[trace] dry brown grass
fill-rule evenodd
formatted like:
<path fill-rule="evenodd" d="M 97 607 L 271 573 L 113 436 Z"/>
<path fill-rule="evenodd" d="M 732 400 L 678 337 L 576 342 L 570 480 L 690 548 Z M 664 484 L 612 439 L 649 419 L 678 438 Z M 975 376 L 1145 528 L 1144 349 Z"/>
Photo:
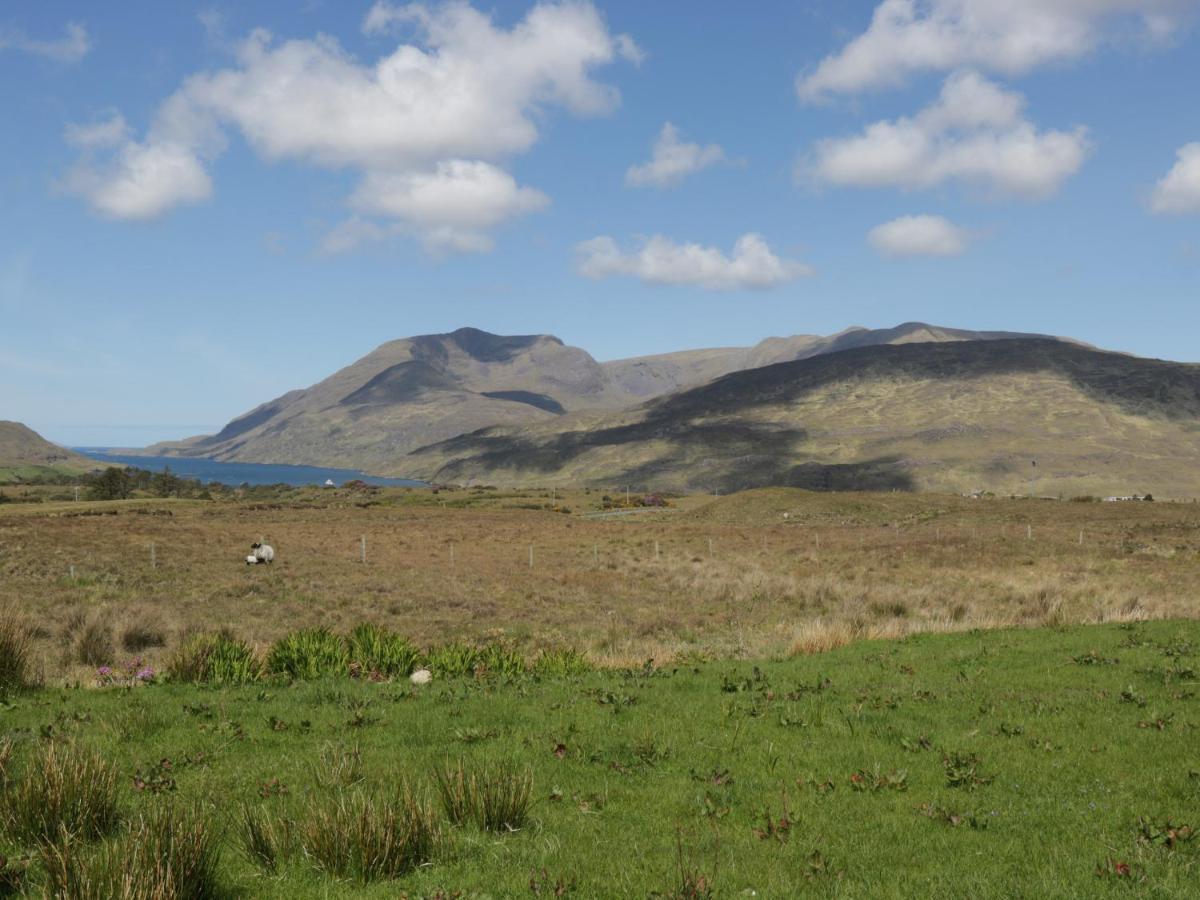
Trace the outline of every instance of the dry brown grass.
<path fill-rule="evenodd" d="M 364 508 L 334 496 L 328 502 L 83 504 L 0 507 L 0 600 L 22 612 L 34 631 L 33 654 L 54 678 L 89 677 L 90 664 L 64 661 L 64 640 L 74 641 L 92 623 L 120 638 L 136 622 L 150 622 L 166 646 L 138 650 L 157 664 L 189 633 L 225 627 L 260 649 L 290 630 L 320 624 L 341 632 L 367 620 L 426 643 L 501 636 L 531 653 L 548 646 L 577 645 L 601 663 L 661 661 L 689 652 L 736 656 L 815 652 L 856 638 L 1011 625 L 1046 625 L 1195 614 L 1194 585 L 1200 582 L 1200 508 L 1191 504 L 1112 504 L 1017 500 L 970 500 L 934 495 L 819 495 L 775 490 L 728 498 L 690 498 L 683 505 L 701 509 L 598 519 L 495 506 L 457 509 L 429 496 L 420 504 L 386 493 Z M 245 549 L 261 536 L 279 553 L 274 566 L 245 567 Z M 360 536 L 367 535 L 368 562 L 360 562 Z"/>

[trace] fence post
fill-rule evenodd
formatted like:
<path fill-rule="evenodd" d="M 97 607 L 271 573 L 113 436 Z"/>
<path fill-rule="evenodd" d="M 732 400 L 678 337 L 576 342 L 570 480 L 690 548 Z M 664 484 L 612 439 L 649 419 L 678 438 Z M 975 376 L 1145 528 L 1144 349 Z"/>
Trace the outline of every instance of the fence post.
<path fill-rule="evenodd" d="M 156 569 L 156 548 L 154 543 L 150 543 L 150 560 L 152 569 Z"/>
<path fill-rule="evenodd" d="M 532 569 L 534 565 L 534 545 L 530 543 L 529 550 L 529 559 L 528 564 L 530 569 Z"/>
<path fill-rule="evenodd" d="M 367 540 L 365 535 L 360 536 L 360 551 L 361 563 L 365 564 L 367 560 Z"/>

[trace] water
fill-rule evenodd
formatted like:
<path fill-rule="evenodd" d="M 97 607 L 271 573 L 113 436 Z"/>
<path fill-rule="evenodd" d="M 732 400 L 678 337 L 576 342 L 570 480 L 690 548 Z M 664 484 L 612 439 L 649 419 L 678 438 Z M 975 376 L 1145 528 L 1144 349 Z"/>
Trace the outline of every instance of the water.
<path fill-rule="evenodd" d="M 206 459 L 173 457 L 116 455 L 106 452 L 107 448 L 72 448 L 80 453 L 101 462 L 135 467 L 159 473 L 167 466 L 173 474 L 183 478 L 199 480 L 206 483 L 217 482 L 229 485 L 247 484 L 252 485 L 284 484 L 293 486 L 320 485 L 331 479 L 337 485 L 357 479 L 369 484 L 384 486 L 423 486 L 423 482 L 408 479 L 371 476 L 355 470 L 306 466 L 225 462 Z"/>

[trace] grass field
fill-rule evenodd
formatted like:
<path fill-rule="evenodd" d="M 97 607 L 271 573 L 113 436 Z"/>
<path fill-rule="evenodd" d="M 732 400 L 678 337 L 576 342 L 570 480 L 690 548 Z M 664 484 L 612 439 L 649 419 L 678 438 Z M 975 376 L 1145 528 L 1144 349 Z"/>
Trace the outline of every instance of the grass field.
<path fill-rule="evenodd" d="M 0 512 L 0 891 L 75 897 L 369 896 L 962 897 L 1195 896 L 1200 757 L 1195 753 L 1200 512 L 1192 503 L 1097 503 L 899 494 L 816 494 L 787 490 L 673 498 L 668 508 L 622 508 L 624 495 L 597 491 L 252 490 L 222 501 L 65 502 L 60 488 L 20 489 Z M 365 622 L 402 634 L 374 656 L 340 638 Z M 260 537 L 277 547 L 274 566 L 245 567 L 244 553 Z M 217 667 L 205 635 L 221 630 L 235 652 Z M 418 663 L 433 669 L 433 683 L 417 688 L 404 676 Z M 340 637 L 294 634 L 319 625 Z"/>
<path fill-rule="evenodd" d="M 1200 507 L 1189 503 L 1083 503 L 897 494 L 828 495 L 785 490 L 758 491 L 726 497 L 684 497 L 665 510 L 603 511 L 603 492 L 370 492 L 269 491 L 222 502 L 139 500 L 108 503 L 12 503 L 0 505 L 0 603 L 14 606 L 34 622 L 37 661 L 48 681 L 89 680 L 96 665 L 137 653 L 156 663 L 188 632 L 225 625 L 239 637 L 263 647 L 294 628 L 320 624 L 344 631 L 365 620 L 387 626 L 421 643 L 502 638 L 530 655 L 547 646 L 575 646 L 603 664 L 633 665 L 696 651 L 723 657 L 757 658 L 840 644 L 852 638 L 1011 625 L 1037 625 L 1194 615 L 1200 572 Z M 251 542 L 263 538 L 278 550 L 275 565 L 249 568 L 242 562 Z"/>
<path fill-rule="evenodd" d="M 166 807 L 199 819 L 219 857 L 207 882 L 208 896 L 611 897 L 963 897 L 1195 896 L 1200 841 L 1193 840 L 1200 794 L 1195 671 L 1200 625 L 1187 620 L 913 636 L 776 661 L 693 661 L 556 678 L 526 676 L 437 679 L 425 688 L 344 678 L 217 688 L 163 684 L 99 690 L 51 689 L 12 696 L 3 709 L 3 733 L 14 746 L 7 767 L 4 813 L 48 746 L 97 748 L 113 771 L 114 818 L 106 836 L 76 843 L 73 864 L 85 872 L 141 820 Z M 427 805 L 434 836 L 427 855 L 392 878 L 338 874 L 318 824 L 363 797 L 386 796 L 402 779 Z M 528 807 L 515 829 L 450 824 L 436 793 L 435 772 L 449 763 L 518 787 L 530 780 Z M 8 831 L 1 850 L 33 894 L 45 883 L 43 862 Z M 243 817 L 246 806 L 268 838 L 274 870 L 251 860 Z"/>

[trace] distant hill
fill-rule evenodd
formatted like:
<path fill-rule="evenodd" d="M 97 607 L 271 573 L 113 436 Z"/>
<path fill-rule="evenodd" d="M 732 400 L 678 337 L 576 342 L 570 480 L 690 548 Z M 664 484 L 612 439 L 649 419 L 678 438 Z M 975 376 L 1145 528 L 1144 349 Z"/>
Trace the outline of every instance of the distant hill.
<path fill-rule="evenodd" d="M 315 385 L 287 393 L 240 416 L 216 434 L 156 445 L 139 452 L 154 455 L 180 455 L 239 461 L 323 465 L 356 468 L 379 474 L 407 475 L 408 452 L 490 426 L 549 425 L 567 414 L 617 411 L 745 369 L 879 343 L 936 342 L 1031 337 L 1018 334 L 964 331 L 908 322 L 888 330 L 853 328 L 828 337 L 809 335 L 768 339 L 753 347 L 704 349 L 599 363 L 586 352 L 549 335 L 500 336 L 470 328 L 392 341 Z"/>
<path fill-rule="evenodd" d="M 92 460 L 47 441 L 31 429 L 19 422 L 0 420 L 0 477 L 7 481 L 16 478 L 32 478 L 53 472 L 85 472 L 97 468 L 97 464 Z"/>
<path fill-rule="evenodd" d="M 590 413 L 522 427 L 492 428 L 429 446 L 410 456 L 403 469 L 417 478 L 476 483 L 567 483 L 644 488 L 730 491 L 775 484 L 816 489 L 921 489 L 1054 495 L 1151 493 L 1173 496 L 1200 494 L 1200 366 L 1136 358 L 1057 340 L 1009 338 L 1001 340 L 879 343 L 741 371 L 620 413 Z"/>

